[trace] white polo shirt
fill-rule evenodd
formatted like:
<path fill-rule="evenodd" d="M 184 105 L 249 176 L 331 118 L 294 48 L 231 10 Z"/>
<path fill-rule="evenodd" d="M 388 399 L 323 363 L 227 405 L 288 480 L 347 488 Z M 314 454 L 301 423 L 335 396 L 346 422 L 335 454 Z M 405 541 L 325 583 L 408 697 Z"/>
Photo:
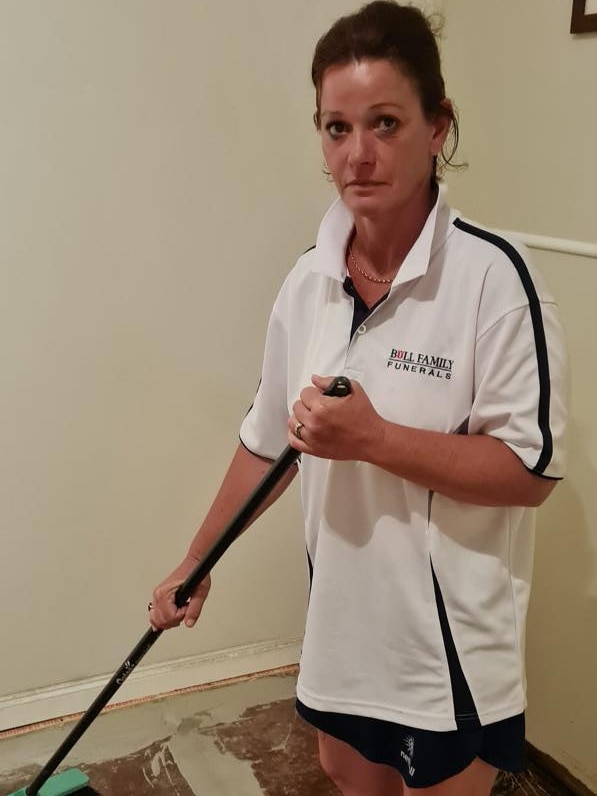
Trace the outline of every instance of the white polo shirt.
<path fill-rule="evenodd" d="M 300 700 L 312 709 L 369 716 L 429 730 L 453 730 L 473 717 L 484 725 L 518 714 L 525 708 L 524 637 L 533 555 L 534 510 L 521 507 L 483 507 L 461 503 L 360 461 L 331 461 L 303 455 L 300 469 L 307 544 L 313 575 L 297 693 Z M 563 435 L 566 418 L 565 350 L 555 302 L 519 247 L 459 217 L 440 196 L 422 231 L 399 270 L 386 300 L 381 302 L 350 339 L 353 299 L 345 290 L 345 248 L 354 222 L 346 206 L 338 199 L 323 218 L 315 247 L 303 255 L 286 279 L 274 305 L 268 329 L 261 383 L 252 407 L 242 425 L 240 435 L 248 450 L 275 459 L 287 444 L 287 420 L 293 403 L 313 375 L 345 375 L 360 382 L 380 415 L 399 424 L 448 433 L 489 434 L 505 442 L 536 475 L 560 479 L 564 471 Z"/>

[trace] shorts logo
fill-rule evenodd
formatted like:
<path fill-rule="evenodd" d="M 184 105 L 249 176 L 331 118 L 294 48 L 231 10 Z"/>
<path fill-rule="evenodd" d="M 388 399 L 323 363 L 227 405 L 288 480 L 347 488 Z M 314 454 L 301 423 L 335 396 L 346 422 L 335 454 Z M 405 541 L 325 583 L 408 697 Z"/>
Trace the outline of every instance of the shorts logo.
<path fill-rule="evenodd" d="M 405 760 L 408 766 L 408 770 L 411 777 L 415 775 L 415 767 L 413 766 L 414 752 L 414 745 L 415 743 L 413 735 L 409 735 L 404 738 L 404 744 L 407 751 L 401 750 L 400 754 L 401 758 Z"/>
<path fill-rule="evenodd" d="M 451 379 L 453 370 L 454 360 L 436 355 L 421 353 L 392 348 L 387 361 L 387 368 L 411 372 L 423 376 L 430 376 L 437 379 L 443 379 L 447 380 Z"/>

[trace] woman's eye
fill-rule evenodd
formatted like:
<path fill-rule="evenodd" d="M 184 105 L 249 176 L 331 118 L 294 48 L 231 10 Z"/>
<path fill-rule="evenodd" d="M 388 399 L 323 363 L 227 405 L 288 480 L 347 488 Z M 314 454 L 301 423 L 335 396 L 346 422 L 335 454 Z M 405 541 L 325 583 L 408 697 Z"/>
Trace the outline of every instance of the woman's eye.
<path fill-rule="evenodd" d="M 377 128 L 382 132 L 386 133 L 390 133 L 395 131 L 398 125 L 398 120 L 391 116 L 381 116 L 377 121 Z"/>
<path fill-rule="evenodd" d="M 342 122 L 334 121 L 327 124 L 326 129 L 331 138 L 337 138 L 341 135 L 346 131 L 346 125 Z"/>

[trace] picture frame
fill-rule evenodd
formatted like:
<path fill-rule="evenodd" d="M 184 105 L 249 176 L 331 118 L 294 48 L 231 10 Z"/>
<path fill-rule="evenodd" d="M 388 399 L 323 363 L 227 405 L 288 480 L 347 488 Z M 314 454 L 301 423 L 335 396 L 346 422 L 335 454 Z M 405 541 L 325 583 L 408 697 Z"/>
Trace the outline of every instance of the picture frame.
<path fill-rule="evenodd" d="M 593 32 L 597 32 L 597 13 L 587 13 L 586 8 L 587 0 L 573 0 L 572 7 L 571 27 L 570 32 L 574 34 Z"/>

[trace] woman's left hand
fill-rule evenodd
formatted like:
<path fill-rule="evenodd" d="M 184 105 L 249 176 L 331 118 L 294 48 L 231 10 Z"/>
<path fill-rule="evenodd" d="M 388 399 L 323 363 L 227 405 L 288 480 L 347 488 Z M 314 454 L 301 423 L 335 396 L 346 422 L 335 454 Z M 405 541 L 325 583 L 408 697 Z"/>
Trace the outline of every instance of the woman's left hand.
<path fill-rule="evenodd" d="M 367 460 L 370 447 L 377 444 L 383 437 L 384 421 L 374 408 L 366 393 L 358 382 L 351 380 L 352 391 L 347 397 L 324 396 L 323 392 L 330 384 L 333 378 L 314 375 L 312 379 L 313 386 L 306 387 L 301 391 L 299 400 L 295 402 L 288 423 L 288 437 L 290 446 L 301 452 L 324 458 L 339 460 Z"/>

